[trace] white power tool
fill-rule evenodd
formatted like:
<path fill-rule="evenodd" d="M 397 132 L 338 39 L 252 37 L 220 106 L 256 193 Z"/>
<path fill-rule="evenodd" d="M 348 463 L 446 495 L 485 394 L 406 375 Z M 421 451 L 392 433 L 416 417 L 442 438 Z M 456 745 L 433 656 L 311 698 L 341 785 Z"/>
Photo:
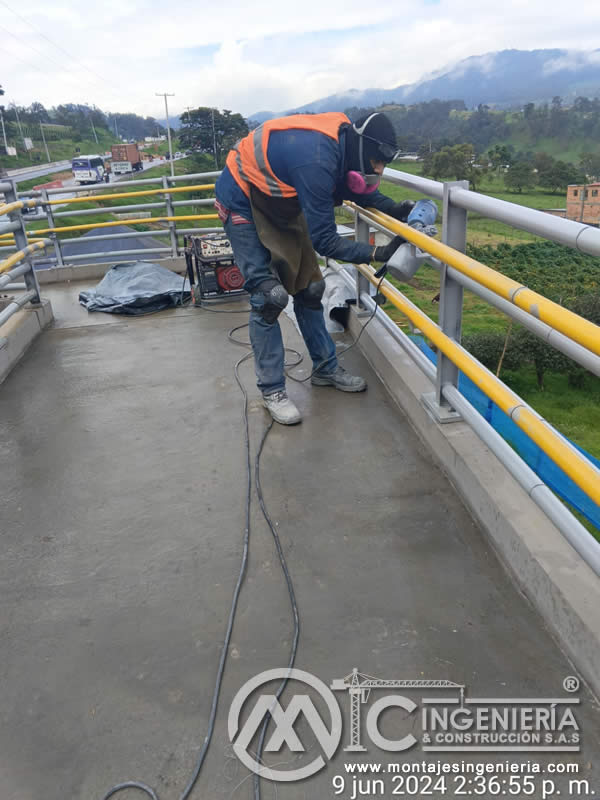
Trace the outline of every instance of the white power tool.
<path fill-rule="evenodd" d="M 422 251 L 410 242 L 404 242 L 397 249 L 380 270 L 376 271 L 376 277 L 380 278 L 389 271 L 391 275 L 401 281 L 406 282 L 412 278 L 423 262 L 430 258 L 429 254 Z M 437 217 L 437 205 L 430 199 L 421 199 L 415 205 L 408 216 L 407 225 L 429 236 L 434 236 L 438 233 L 434 223 Z"/>

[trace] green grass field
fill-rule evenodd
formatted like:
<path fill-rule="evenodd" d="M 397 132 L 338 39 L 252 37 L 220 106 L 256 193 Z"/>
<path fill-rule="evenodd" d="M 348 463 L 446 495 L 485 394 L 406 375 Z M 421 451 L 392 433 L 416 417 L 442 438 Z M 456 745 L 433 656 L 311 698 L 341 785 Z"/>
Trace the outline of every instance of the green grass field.
<path fill-rule="evenodd" d="M 96 132 L 98 139 L 97 144 L 90 129 L 89 137 L 81 140 L 75 140 L 71 138 L 61 138 L 54 140 L 50 132 L 46 137 L 50 161 L 60 161 L 73 158 L 80 154 L 100 154 L 110 151 L 111 145 L 115 143 L 115 138 L 107 129 L 98 128 Z M 16 144 L 18 153 L 17 157 L 5 156 L 0 156 L 0 168 L 13 169 L 48 163 L 46 151 L 40 138 L 33 141 L 34 149 L 28 152 L 22 150 L 20 139 L 9 143 Z"/>

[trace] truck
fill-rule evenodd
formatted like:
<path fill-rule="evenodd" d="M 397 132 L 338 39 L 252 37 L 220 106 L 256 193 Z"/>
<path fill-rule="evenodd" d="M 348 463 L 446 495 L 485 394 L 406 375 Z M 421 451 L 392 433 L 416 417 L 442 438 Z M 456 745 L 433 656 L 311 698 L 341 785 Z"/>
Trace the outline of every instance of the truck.
<path fill-rule="evenodd" d="M 137 143 L 115 144 L 111 146 L 112 161 L 111 170 L 113 175 L 117 175 L 142 170 L 142 160 Z"/>

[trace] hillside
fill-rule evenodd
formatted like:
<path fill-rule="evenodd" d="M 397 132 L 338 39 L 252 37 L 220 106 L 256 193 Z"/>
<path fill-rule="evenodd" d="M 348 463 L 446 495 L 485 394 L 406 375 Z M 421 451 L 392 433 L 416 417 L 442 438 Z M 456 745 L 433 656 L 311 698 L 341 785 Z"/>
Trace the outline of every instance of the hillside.
<path fill-rule="evenodd" d="M 510 50 L 498 51 L 470 57 L 422 78 L 417 82 L 388 89 L 373 88 L 360 91 L 356 89 L 322 98 L 295 108 L 275 113 L 264 111 L 252 115 L 251 119 L 258 121 L 288 113 L 340 111 L 353 107 L 377 107 L 385 103 L 416 104 L 434 99 L 443 100 L 462 99 L 468 108 L 474 108 L 483 103 L 498 108 L 517 108 L 529 102 L 540 103 L 549 102 L 558 94 L 567 104 L 579 96 L 600 97 L 600 50 L 574 52 L 560 49 L 541 49 L 532 51 Z"/>

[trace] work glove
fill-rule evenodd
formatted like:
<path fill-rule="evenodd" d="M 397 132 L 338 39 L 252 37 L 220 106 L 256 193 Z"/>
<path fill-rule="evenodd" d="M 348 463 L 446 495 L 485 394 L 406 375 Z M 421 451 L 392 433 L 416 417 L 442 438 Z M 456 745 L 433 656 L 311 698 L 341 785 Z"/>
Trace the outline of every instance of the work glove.
<path fill-rule="evenodd" d="M 402 244 L 407 240 L 400 236 L 395 236 L 390 243 L 384 246 L 376 246 L 371 260 L 383 263 L 387 262 L 398 248 Z"/>
<path fill-rule="evenodd" d="M 402 201 L 404 202 L 394 204 L 390 210 L 386 213 L 399 221 L 406 222 L 411 211 L 415 204 L 415 201 L 409 200 Z"/>

